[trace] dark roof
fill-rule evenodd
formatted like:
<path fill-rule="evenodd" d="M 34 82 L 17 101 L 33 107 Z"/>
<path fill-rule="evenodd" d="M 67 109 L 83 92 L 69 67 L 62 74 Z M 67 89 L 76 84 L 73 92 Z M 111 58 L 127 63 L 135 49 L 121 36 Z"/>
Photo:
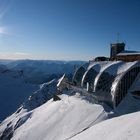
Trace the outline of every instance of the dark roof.
<path fill-rule="evenodd" d="M 128 55 L 140 55 L 140 52 L 136 51 L 125 50 L 117 54 L 117 56 Z"/>

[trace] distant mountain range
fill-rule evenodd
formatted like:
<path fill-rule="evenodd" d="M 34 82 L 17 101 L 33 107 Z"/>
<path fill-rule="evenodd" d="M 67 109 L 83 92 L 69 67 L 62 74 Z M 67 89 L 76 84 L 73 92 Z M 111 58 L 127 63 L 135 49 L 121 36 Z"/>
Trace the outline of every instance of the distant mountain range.
<path fill-rule="evenodd" d="M 135 139 L 139 139 L 139 131 L 140 125 L 139 120 L 140 112 L 135 111 L 140 111 L 140 103 L 139 99 L 136 99 L 129 93 L 119 106 L 114 110 L 105 104 L 96 103 L 90 95 L 82 93 L 78 93 L 76 88 L 69 90 L 63 90 L 61 95 L 58 95 L 60 99 L 59 101 L 55 101 L 51 99 L 53 94 L 56 94 L 57 91 L 56 88 L 58 81 L 53 79 L 52 81 L 41 85 L 39 90 L 38 90 L 31 96 L 17 109 L 17 111 L 3 121 L 0 125 L 0 139 L 3 140 L 19 140 L 17 139 L 24 140 L 62 140 L 90 140 L 94 138 L 97 140 L 103 140 L 101 139 L 110 140 L 108 139 L 114 140 L 123 139 L 121 140 L 128 139 L 132 140 Z M 125 115 L 124 114 L 132 113 L 132 112 L 137 112 L 136 113 Z"/>
<path fill-rule="evenodd" d="M 24 74 L 25 78 L 26 81 L 35 84 L 41 84 L 45 82 L 47 82 L 55 78 L 57 78 L 63 75 L 64 73 L 67 74 L 67 75 L 70 79 L 73 73 L 75 68 L 85 63 L 84 61 L 65 61 L 47 60 L 19 60 L 15 61 L 9 60 L 0 60 L 0 64 L 3 64 L 7 66 L 7 68 L 11 69 L 12 70 L 22 70 Z"/>
<path fill-rule="evenodd" d="M 2 120 L 16 110 L 19 105 L 26 99 L 31 95 L 33 94 L 33 92 L 39 89 L 40 84 L 50 81 L 54 79 L 59 79 L 57 78 L 61 77 L 65 72 L 69 78 L 71 78 L 74 70 L 74 67 L 78 66 L 84 63 L 83 61 L 63 61 L 43 60 L 0 60 L 0 121 Z"/>

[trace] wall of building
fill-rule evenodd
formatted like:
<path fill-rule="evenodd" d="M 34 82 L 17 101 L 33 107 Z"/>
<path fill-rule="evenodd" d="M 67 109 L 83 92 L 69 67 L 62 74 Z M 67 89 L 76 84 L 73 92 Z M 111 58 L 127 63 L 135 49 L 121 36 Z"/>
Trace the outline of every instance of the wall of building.
<path fill-rule="evenodd" d="M 117 106 L 127 94 L 128 90 L 134 81 L 138 73 L 140 73 L 140 62 L 138 61 L 133 62 L 115 61 L 111 61 L 113 62 L 107 61 L 104 66 L 101 67 L 101 70 L 97 71 L 96 72 L 95 65 L 89 69 L 85 69 L 82 67 L 79 68 L 76 73 L 73 80 L 75 86 L 78 86 L 86 89 L 88 84 L 88 89 L 89 93 L 93 94 L 95 98 L 99 101 L 105 102 L 112 107 L 112 108 Z M 98 63 L 101 65 L 103 62 Z"/>
<path fill-rule="evenodd" d="M 113 58 L 111 59 L 113 60 L 117 60 L 115 61 L 120 60 L 129 62 L 138 61 L 139 60 L 140 62 L 140 55 L 139 54 L 137 55 L 119 55 Z"/>

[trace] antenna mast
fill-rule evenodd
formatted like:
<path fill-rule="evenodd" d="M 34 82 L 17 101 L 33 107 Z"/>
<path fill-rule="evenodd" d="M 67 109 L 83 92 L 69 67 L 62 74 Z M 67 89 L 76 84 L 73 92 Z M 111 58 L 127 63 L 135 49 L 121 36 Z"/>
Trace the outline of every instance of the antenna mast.
<path fill-rule="evenodd" d="M 120 39 L 120 33 L 117 33 L 117 43 L 119 43 Z"/>

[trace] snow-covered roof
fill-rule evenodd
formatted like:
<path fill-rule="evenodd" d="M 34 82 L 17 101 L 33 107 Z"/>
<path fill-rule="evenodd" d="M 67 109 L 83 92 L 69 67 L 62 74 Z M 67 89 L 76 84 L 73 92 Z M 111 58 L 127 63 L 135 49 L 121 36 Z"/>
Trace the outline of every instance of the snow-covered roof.
<path fill-rule="evenodd" d="M 63 80 L 64 80 L 65 76 L 65 73 L 58 81 L 57 87 L 59 87 Z"/>
<path fill-rule="evenodd" d="M 89 65 L 87 69 L 88 70 L 89 70 L 93 67 L 98 71 L 99 71 L 105 66 L 110 63 L 109 62 L 111 63 L 111 61 L 103 61 L 97 62 L 96 61 L 90 64 Z M 96 67 L 93 66 L 97 65 L 96 66 Z"/>
<path fill-rule="evenodd" d="M 134 68 L 139 67 L 140 67 L 140 62 L 138 61 L 130 62 L 116 61 L 112 61 L 112 63 L 108 64 L 102 68 L 102 69 L 97 75 L 94 81 L 94 85 L 93 92 L 94 90 L 94 95 L 96 95 L 100 100 L 105 101 L 111 105 L 111 107 L 113 102 L 113 105 L 116 99 L 117 87 L 118 89 L 119 83 L 120 83 L 122 78 L 126 75 L 127 72 Z"/>
<path fill-rule="evenodd" d="M 128 55 L 140 55 L 140 52 L 136 51 L 125 50 L 117 54 L 117 56 Z"/>
<path fill-rule="evenodd" d="M 85 64 L 79 67 L 75 72 L 73 76 L 73 81 L 72 79 L 73 83 L 75 81 L 81 82 L 82 78 L 82 77 L 86 71 L 89 66 L 89 65 L 93 65 L 90 63 L 85 63 Z M 80 75 L 79 76 L 79 74 L 80 74 Z"/>
<path fill-rule="evenodd" d="M 102 68 L 98 75 L 96 76 L 94 84 L 94 92 L 96 88 L 102 74 L 105 72 L 109 73 L 111 75 L 115 75 L 116 71 L 116 68 L 121 65 L 122 65 L 123 62 L 121 61 L 110 61 L 103 67 Z"/>
<path fill-rule="evenodd" d="M 109 65 L 113 63 L 114 62 L 109 61 L 95 62 L 97 61 L 94 62 L 90 64 L 89 65 L 86 71 L 83 76 L 81 83 L 82 87 L 83 85 L 87 75 L 90 73 L 91 73 L 92 70 L 96 70 L 94 72 L 96 71 L 96 75 L 95 73 L 92 73 L 92 77 L 94 75 L 93 81 L 95 79 L 98 74 L 102 71 L 103 71 L 104 68 Z M 90 77 L 91 79 L 91 76 Z"/>
<path fill-rule="evenodd" d="M 114 82 L 112 86 L 116 85 L 118 83 L 115 81 L 119 81 L 120 79 L 126 71 L 135 66 L 140 66 L 140 65 L 139 61 L 131 62 L 126 62 L 128 63 L 121 61 L 112 61 L 114 62 L 110 63 L 103 67 L 99 74 L 97 76 L 95 80 L 95 81 L 94 85 L 96 89 L 96 87 L 100 79 L 103 74 L 103 73 L 107 72 L 109 74 L 113 76 L 115 76 Z"/>
<path fill-rule="evenodd" d="M 94 62 L 90 64 L 87 67 L 83 73 L 83 70 L 81 75 L 78 74 L 77 76 L 80 77 L 78 82 L 80 83 L 83 88 L 86 88 L 87 86 L 87 82 L 90 86 L 90 90 L 94 92 L 94 96 L 96 93 L 98 97 L 104 99 L 102 100 L 107 99 L 106 102 L 110 102 L 108 103 L 110 104 L 114 103 L 114 99 L 116 98 L 116 91 L 121 80 L 125 75 L 127 72 L 136 67 L 140 67 L 140 61 L 129 62 L 119 61 L 106 61 L 102 62 Z M 109 97 L 105 98 L 103 98 L 107 96 Z"/>

